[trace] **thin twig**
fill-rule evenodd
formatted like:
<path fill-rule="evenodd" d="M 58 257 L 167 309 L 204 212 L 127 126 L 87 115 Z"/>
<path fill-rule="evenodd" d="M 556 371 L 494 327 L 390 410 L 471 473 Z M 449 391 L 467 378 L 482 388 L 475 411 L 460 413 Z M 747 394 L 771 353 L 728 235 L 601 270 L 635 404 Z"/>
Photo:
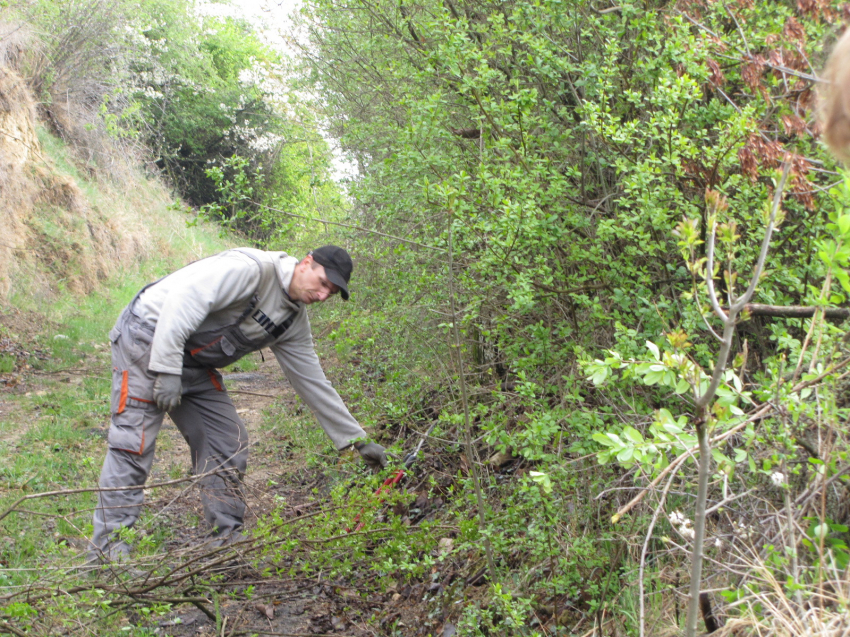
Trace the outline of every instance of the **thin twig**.
<path fill-rule="evenodd" d="M 473 481 L 478 511 L 478 516 L 482 533 L 486 527 L 486 502 L 484 497 L 476 464 L 471 436 L 472 421 L 469 407 L 467 385 L 465 378 L 456 304 L 456 291 L 454 286 L 453 259 L 453 236 L 452 231 L 453 217 L 450 213 L 448 220 L 448 266 L 449 296 L 452 319 L 452 329 L 454 337 L 454 343 L 450 351 L 454 350 L 454 357 L 456 361 L 460 384 L 464 418 L 464 446 Z M 491 544 L 488 536 L 484 534 L 483 541 L 491 579 L 494 584 L 497 580 L 497 573 Z"/>
<path fill-rule="evenodd" d="M 728 286 L 729 306 L 728 315 L 721 310 L 713 285 L 714 242 L 716 229 L 716 215 L 721 203 L 717 193 L 711 216 L 711 230 L 708 242 L 708 265 L 706 273 L 710 301 L 716 313 L 723 323 L 723 337 L 709 385 L 702 395 L 697 396 L 694 422 L 698 439 L 699 459 L 697 499 L 694 517 L 694 531 L 689 598 L 685 633 L 687 637 L 695 637 L 697 628 L 706 520 L 706 508 L 711 460 L 711 442 L 709 434 L 709 406 L 713 401 L 726 369 L 728 359 L 732 346 L 738 316 L 743 308 L 751 299 L 760 280 L 791 165 L 787 154 L 783 162 L 783 172 L 774 194 L 771 210 L 758 258 L 753 270 L 748 287 L 742 296 L 735 301 L 731 279 Z"/>
<path fill-rule="evenodd" d="M 274 399 L 281 397 L 279 396 L 261 393 L 242 390 L 227 389 L 228 393 L 237 394 L 243 394 Z"/>
<path fill-rule="evenodd" d="M 25 633 L 19 631 L 5 621 L 0 620 L 0 635 L 4 630 L 19 637 L 28 637 Z"/>
<path fill-rule="evenodd" d="M 229 470 L 218 468 L 208 472 L 173 480 L 157 483 L 116 487 L 96 487 L 73 489 L 69 489 L 38 493 L 25 496 L 16 501 L 12 506 L 4 511 L 0 516 L 0 521 L 2 520 L 15 510 L 22 502 L 30 500 L 56 496 L 78 494 L 83 493 L 119 491 L 160 488 L 189 481 L 196 481 L 205 477 Z"/>
<path fill-rule="evenodd" d="M 644 575 L 646 555 L 648 549 L 648 545 L 653 533 L 655 525 L 666 501 L 666 498 L 675 477 L 677 473 L 673 472 L 670 476 L 661 495 L 660 499 L 649 525 L 642 548 L 639 565 L 639 588 L 638 592 L 639 600 L 639 633 L 640 637 L 644 637 L 645 633 L 645 605 L 644 582 Z"/>

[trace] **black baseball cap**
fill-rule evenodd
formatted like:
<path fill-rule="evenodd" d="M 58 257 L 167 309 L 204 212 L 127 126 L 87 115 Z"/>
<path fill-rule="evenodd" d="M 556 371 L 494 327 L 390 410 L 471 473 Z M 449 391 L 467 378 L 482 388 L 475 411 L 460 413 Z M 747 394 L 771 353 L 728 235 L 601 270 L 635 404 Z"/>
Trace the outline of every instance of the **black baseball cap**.
<path fill-rule="evenodd" d="M 343 300 L 349 300 L 348 284 L 353 268 L 353 264 L 349 255 L 345 249 L 332 245 L 326 245 L 309 252 L 315 262 L 323 266 L 325 269 L 328 280 L 340 288 L 340 294 Z"/>

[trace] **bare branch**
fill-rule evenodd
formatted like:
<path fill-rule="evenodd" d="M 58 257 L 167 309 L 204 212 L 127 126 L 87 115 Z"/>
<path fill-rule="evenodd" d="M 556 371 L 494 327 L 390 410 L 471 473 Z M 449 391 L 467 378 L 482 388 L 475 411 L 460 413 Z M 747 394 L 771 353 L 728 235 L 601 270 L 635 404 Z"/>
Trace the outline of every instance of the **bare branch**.
<path fill-rule="evenodd" d="M 10 507 L 0 514 L 0 521 L 16 510 L 17 506 L 26 501 L 48 497 L 76 494 L 84 493 L 149 489 L 163 487 L 190 481 L 194 482 L 208 476 L 231 470 L 218 468 L 202 474 L 193 475 L 183 478 L 157 483 L 117 487 L 96 487 L 59 490 L 28 495 L 23 497 L 18 500 Z"/>
<path fill-rule="evenodd" d="M 746 312 L 753 316 L 762 316 L 782 318 L 808 318 L 814 316 L 818 310 L 822 310 L 824 314 L 825 318 L 840 320 L 850 318 L 850 309 L 846 308 L 821 308 L 814 306 L 780 306 L 761 304 L 747 303 L 741 311 Z"/>
<path fill-rule="evenodd" d="M 758 261 L 756 265 L 748 288 L 745 294 L 732 306 L 735 310 L 736 314 L 748 303 L 754 292 L 762 273 L 775 223 L 776 216 L 780 206 L 783 193 L 791 167 L 791 163 L 787 157 L 783 163 L 783 173 L 775 192 L 770 215 L 766 231 L 764 236 Z M 730 315 L 733 309 L 730 308 Z"/>
<path fill-rule="evenodd" d="M 715 214 L 710 215 L 711 223 L 707 240 L 706 253 L 707 258 L 706 269 L 706 281 L 709 300 L 716 315 L 725 323 L 728 317 L 721 307 L 715 291 L 713 278 L 715 251 L 716 227 L 716 219 Z"/>

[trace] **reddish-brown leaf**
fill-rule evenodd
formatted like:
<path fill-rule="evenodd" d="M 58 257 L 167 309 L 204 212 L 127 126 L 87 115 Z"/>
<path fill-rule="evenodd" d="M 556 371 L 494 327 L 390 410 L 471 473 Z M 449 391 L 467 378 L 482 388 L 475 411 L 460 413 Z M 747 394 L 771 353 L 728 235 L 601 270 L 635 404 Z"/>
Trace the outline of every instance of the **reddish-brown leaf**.
<path fill-rule="evenodd" d="M 829 6 L 829 0 L 798 0 L 797 3 L 798 10 L 803 14 L 816 18 L 823 16 L 829 19 L 833 17 L 833 13 Z"/>
<path fill-rule="evenodd" d="M 811 163 L 804 156 L 794 153 L 789 153 L 788 156 L 791 166 L 791 176 L 790 185 L 791 193 L 794 198 L 805 206 L 807 210 L 814 210 L 815 205 L 814 194 L 814 187 L 807 177 Z"/>
<path fill-rule="evenodd" d="M 259 613 L 265 615 L 271 621 L 274 617 L 274 608 L 271 603 L 267 604 L 257 603 L 254 607 Z"/>
<path fill-rule="evenodd" d="M 808 132 L 806 122 L 801 118 L 795 114 L 786 114 L 781 116 L 781 120 L 786 134 L 801 137 L 808 135 Z"/>
<path fill-rule="evenodd" d="M 784 148 L 780 142 L 763 138 L 760 134 L 755 133 L 750 135 L 745 145 L 738 153 L 742 171 L 754 181 L 758 178 L 759 169 L 777 167 L 780 159 L 784 154 Z"/>
<path fill-rule="evenodd" d="M 743 173 L 749 176 L 754 182 L 758 175 L 758 164 L 754 154 L 748 144 L 746 145 L 739 150 L 738 155 L 742 170 Z"/>
<path fill-rule="evenodd" d="M 794 16 L 790 16 L 787 20 L 783 28 L 783 36 L 787 39 L 800 43 L 805 43 L 806 40 L 805 31 L 802 25 L 798 22 Z"/>
<path fill-rule="evenodd" d="M 792 88 L 800 91 L 797 97 L 797 105 L 798 111 L 807 112 L 812 110 L 816 104 L 816 94 L 812 89 L 811 85 L 804 81 L 801 80 L 793 85 Z"/>
<path fill-rule="evenodd" d="M 757 92 L 761 76 L 761 65 L 750 61 L 749 63 L 745 64 L 741 73 L 743 81 L 750 89 L 753 93 Z"/>
<path fill-rule="evenodd" d="M 718 63 L 709 57 L 706 62 L 710 72 L 709 77 L 709 82 L 716 88 L 721 87 L 725 82 L 725 77 Z"/>

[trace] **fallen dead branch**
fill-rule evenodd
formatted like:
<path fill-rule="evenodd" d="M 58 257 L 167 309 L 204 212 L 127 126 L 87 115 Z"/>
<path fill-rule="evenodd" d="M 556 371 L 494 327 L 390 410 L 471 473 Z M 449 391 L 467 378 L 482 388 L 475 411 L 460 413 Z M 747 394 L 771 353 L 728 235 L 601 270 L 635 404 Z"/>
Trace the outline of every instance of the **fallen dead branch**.
<path fill-rule="evenodd" d="M 145 489 L 145 490 L 169 486 L 186 482 L 195 482 L 210 475 L 220 473 L 225 470 L 216 469 L 204 473 L 168 481 L 149 484 L 127 486 L 121 487 L 95 487 L 72 489 L 68 489 L 32 494 L 22 497 L 18 500 L 10 507 L 0 513 L 0 521 L 16 510 L 19 505 L 26 501 L 49 497 L 62 496 L 75 494 L 101 492 Z"/>

